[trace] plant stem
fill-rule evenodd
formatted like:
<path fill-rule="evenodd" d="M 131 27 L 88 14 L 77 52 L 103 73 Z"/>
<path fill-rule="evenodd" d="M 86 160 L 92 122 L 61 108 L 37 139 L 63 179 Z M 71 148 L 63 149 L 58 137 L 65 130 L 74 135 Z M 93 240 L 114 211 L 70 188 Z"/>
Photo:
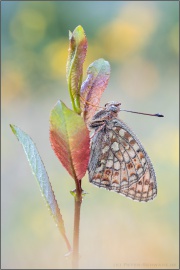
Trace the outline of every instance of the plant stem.
<path fill-rule="evenodd" d="M 81 184 L 81 180 L 77 182 L 76 187 L 76 195 L 74 199 L 75 206 L 74 211 L 74 227 L 73 242 L 73 246 L 72 263 L 72 268 L 74 269 L 78 269 L 79 267 L 79 234 L 80 216 L 80 212 L 82 200 L 82 193 Z"/>

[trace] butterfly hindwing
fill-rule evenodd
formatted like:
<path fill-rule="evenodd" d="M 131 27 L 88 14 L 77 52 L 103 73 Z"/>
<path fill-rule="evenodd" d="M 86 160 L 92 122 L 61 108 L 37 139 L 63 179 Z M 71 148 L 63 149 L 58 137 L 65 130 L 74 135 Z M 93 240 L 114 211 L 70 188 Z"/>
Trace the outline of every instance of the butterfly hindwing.
<path fill-rule="evenodd" d="M 91 143 L 91 153 L 89 165 L 89 178 L 90 182 L 99 187 L 102 187 L 119 193 L 137 201 L 147 201 L 151 200 L 156 196 L 157 192 L 156 176 L 151 162 L 147 154 L 142 145 L 136 136 L 125 123 L 118 119 L 115 118 L 105 122 L 95 134 L 92 138 Z"/>

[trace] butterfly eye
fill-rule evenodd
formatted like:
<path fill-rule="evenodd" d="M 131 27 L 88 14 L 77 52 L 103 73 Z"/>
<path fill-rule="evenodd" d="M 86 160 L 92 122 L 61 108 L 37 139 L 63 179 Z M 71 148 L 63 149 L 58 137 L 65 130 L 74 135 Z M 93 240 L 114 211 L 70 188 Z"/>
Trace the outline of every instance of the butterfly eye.
<path fill-rule="evenodd" d="M 118 110 L 117 106 L 113 105 L 110 107 L 110 111 L 115 112 L 119 111 Z"/>

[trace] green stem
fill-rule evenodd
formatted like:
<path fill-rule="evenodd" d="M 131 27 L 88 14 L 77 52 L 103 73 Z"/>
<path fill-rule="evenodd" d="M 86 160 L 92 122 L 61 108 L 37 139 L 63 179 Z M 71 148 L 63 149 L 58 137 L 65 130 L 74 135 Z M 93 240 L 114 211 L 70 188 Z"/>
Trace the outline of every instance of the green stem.
<path fill-rule="evenodd" d="M 81 184 L 81 180 L 77 182 L 76 183 L 76 195 L 74 199 L 75 206 L 74 211 L 74 229 L 73 242 L 73 246 L 72 263 L 72 268 L 74 269 L 78 269 L 79 267 L 79 234 L 80 216 L 80 212 L 82 200 L 82 193 Z"/>

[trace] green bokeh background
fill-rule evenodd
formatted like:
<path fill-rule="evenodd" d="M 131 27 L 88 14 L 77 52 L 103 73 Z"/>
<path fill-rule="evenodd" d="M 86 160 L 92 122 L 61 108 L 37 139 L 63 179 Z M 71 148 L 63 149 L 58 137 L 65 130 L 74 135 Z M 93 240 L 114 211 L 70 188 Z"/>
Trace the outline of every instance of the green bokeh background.
<path fill-rule="evenodd" d="M 69 239 L 72 243 L 74 204 L 69 191 L 74 189 L 74 182 L 55 156 L 49 142 L 49 113 L 59 98 L 71 109 L 70 99 L 67 88 L 65 69 L 68 49 L 68 30 L 72 31 L 77 25 L 82 25 L 88 38 L 88 52 L 84 67 L 84 80 L 88 65 L 95 60 L 102 57 L 111 63 L 111 76 L 108 86 L 101 99 L 101 105 L 111 100 L 120 101 L 123 108 L 152 113 L 159 112 L 165 114 L 165 118 L 154 118 L 120 112 L 119 117 L 127 123 L 138 136 L 152 160 L 156 172 L 158 185 L 158 196 L 154 201 L 147 203 L 138 203 L 112 192 L 96 188 L 89 183 L 87 176 L 83 179 L 83 189 L 89 194 L 83 199 L 80 228 L 80 268 L 89 268 L 178 269 L 178 226 L 179 214 L 178 173 L 179 161 L 178 157 L 179 117 L 178 105 L 179 95 L 178 90 L 179 68 L 178 64 L 179 52 L 179 32 L 178 1 L 81 1 L 56 2 L 52 1 L 11 1 L 3 1 L 1 4 L 2 10 L 2 71 L 1 75 L 2 97 L 1 111 L 2 115 L 2 209 L 2 269 L 62 269 L 71 267 L 70 259 L 65 258 L 66 246 L 45 205 L 22 149 L 9 127 L 10 123 L 17 125 L 30 135 L 36 144 L 47 170 L 61 210 Z"/>

